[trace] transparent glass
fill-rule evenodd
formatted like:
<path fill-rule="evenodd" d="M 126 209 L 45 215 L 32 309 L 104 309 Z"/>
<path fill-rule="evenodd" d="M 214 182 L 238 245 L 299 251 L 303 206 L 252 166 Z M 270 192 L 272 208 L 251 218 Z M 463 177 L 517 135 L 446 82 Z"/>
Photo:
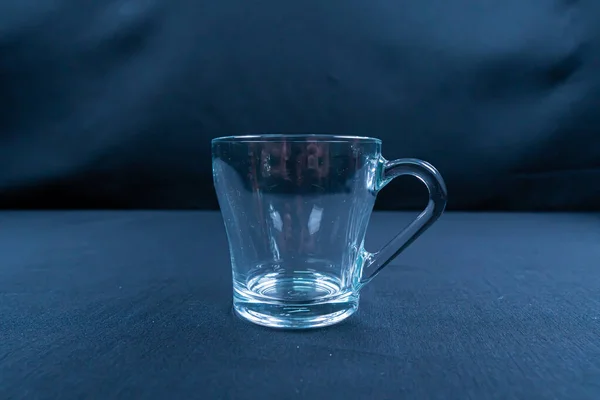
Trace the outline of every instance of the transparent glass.
<path fill-rule="evenodd" d="M 284 328 L 307 328 L 331 325 L 351 316 L 358 309 L 360 289 L 439 217 L 445 208 L 447 193 L 443 178 L 431 164 L 415 159 L 385 160 L 381 154 L 381 140 L 373 138 L 323 135 L 259 135 L 223 137 L 212 140 L 214 182 L 228 238 L 233 280 L 233 308 L 240 317 L 261 325 Z M 414 175 L 428 187 L 430 198 L 425 210 L 407 227 L 378 252 L 369 254 L 363 247 L 367 226 L 377 193 L 396 176 Z"/>

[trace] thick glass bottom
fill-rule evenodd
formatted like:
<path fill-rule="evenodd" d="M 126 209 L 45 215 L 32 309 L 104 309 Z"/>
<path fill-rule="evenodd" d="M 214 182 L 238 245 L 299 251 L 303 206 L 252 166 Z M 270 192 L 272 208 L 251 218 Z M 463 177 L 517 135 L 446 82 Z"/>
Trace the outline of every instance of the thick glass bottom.
<path fill-rule="evenodd" d="M 235 313 L 242 318 L 251 322 L 268 327 L 294 329 L 302 329 L 322 327 L 338 323 L 352 315 L 358 309 L 359 297 L 358 293 L 351 291 L 342 291 L 336 280 L 319 273 L 303 272 L 284 277 L 277 274 L 269 274 L 257 276 L 245 285 L 234 285 L 234 295 L 233 304 Z"/>

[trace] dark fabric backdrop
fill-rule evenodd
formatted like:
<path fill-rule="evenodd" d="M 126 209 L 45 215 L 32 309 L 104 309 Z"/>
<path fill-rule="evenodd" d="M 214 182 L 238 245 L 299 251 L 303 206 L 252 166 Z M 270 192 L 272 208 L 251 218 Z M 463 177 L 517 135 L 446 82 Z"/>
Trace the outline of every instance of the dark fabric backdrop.
<path fill-rule="evenodd" d="M 600 209 L 600 1 L 515 0 L 497 1 L 445 0 L 398 1 L 382 0 L 277 1 L 135 0 L 4 0 L 0 2 L 0 207 L 86 207 L 216 208 L 210 168 L 210 138 L 222 135 L 264 132 L 309 132 L 366 135 L 382 137 L 386 158 L 419 157 L 436 164 L 448 181 L 451 209 Z M 414 182 L 398 182 L 385 189 L 377 202 L 380 208 L 412 208 L 422 204 L 424 189 Z"/>

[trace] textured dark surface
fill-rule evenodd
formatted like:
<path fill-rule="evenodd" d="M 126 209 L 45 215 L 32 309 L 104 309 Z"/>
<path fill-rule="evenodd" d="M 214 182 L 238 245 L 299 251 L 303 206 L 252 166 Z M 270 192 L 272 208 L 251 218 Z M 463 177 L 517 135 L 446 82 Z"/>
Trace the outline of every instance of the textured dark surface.
<path fill-rule="evenodd" d="M 360 312 L 339 326 L 308 332 L 273 331 L 241 322 L 231 314 L 231 285 L 225 234 L 218 213 L 188 212 L 35 212 L 0 213 L 0 399 L 150 398 L 230 398 L 234 399 L 279 398 L 567 399 L 600 399 L 600 216 L 589 214 L 447 214 L 364 290 Z M 374 249 L 411 218 L 411 214 L 374 214 L 367 244 Z"/>
<path fill-rule="evenodd" d="M 421 0 L 417 1 L 361 0 L 248 1 L 244 0 L 0 0 L 0 208 L 216 208 L 210 165 L 210 138 L 222 135 L 270 132 L 297 133 L 331 133 L 382 137 L 386 158 L 413 157 L 425 159 L 440 169 L 451 189 L 449 208 L 517 210 L 600 210 L 600 46 L 600 0 Z M 421 206 L 421 185 L 391 186 L 379 197 L 378 206 L 390 210 Z"/>

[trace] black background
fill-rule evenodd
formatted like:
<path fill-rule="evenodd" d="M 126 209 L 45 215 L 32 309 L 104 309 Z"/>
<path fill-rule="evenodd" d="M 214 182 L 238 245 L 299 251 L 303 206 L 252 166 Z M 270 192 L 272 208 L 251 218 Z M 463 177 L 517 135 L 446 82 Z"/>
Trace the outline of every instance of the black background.
<path fill-rule="evenodd" d="M 419 157 L 434 163 L 446 177 L 450 193 L 449 209 L 552 210 L 599 209 L 600 197 L 600 4 L 596 1 L 512 0 L 499 2 L 458 0 L 390 1 L 237 1 L 147 0 L 57 1 L 5 0 L 0 3 L 0 208 L 216 208 L 210 166 L 210 139 L 222 135 L 253 133 L 334 133 L 382 137 L 386 158 Z M 381 195 L 376 206 L 388 209 L 421 207 L 425 191 L 415 182 L 392 183 Z"/>

